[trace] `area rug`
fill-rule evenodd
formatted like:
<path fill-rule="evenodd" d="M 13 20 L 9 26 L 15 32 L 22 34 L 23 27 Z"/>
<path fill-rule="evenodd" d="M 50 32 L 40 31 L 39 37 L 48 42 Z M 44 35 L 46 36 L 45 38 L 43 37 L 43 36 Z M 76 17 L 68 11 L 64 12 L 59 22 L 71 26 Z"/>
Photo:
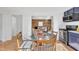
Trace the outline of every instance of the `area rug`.
<path fill-rule="evenodd" d="M 54 50 L 52 46 L 48 45 L 50 46 L 42 46 L 36 47 L 32 49 L 28 50 L 26 49 L 21 51 L 70 51 L 61 43 L 57 43 L 56 46 L 56 50 Z"/>
<path fill-rule="evenodd" d="M 67 51 L 69 50 L 65 47 L 64 46 L 63 44 L 59 43 L 57 43 L 56 46 L 56 50 L 53 49 L 53 47 L 49 47 L 49 48 L 44 46 L 32 49 L 34 50 L 32 51 Z"/>
<path fill-rule="evenodd" d="M 63 44 L 59 43 L 57 44 L 56 45 L 56 51 L 68 51 L 68 49 L 66 47 L 65 48 Z"/>

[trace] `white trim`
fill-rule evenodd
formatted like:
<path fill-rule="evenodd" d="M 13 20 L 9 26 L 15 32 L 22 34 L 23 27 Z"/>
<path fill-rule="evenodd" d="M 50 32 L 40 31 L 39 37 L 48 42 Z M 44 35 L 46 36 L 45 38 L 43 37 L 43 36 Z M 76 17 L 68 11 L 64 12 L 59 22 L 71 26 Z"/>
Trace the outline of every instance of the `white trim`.
<path fill-rule="evenodd" d="M 32 19 L 52 19 L 53 16 L 32 16 Z"/>

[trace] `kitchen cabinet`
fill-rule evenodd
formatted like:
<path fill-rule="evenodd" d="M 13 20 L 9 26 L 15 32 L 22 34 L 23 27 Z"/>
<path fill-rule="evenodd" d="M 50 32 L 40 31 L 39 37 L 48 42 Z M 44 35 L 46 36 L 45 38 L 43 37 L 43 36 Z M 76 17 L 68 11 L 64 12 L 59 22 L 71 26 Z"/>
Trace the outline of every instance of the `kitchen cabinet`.
<path fill-rule="evenodd" d="M 75 49 L 79 51 L 79 34 L 78 33 L 70 32 L 69 33 L 69 45 Z"/>
<path fill-rule="evenodd" d="M 66 12 L 69 14 L 66 15 L 72 15 L 74 13 L 74 9 L 72 9 L 74 8 L 70 9 Z"/>
<path fill-rule="evenodd" d="M 64 16 L 67 16 L 68 15 L 68 11 L 65 11 L 64 14 Z"/>
<path fill-rule="evenodd" d="M 75 7 L 73 8 L 72 8 L 64 12 L 63 22 L 64 21 L 65 22 L 78 21 L 79 21 L 79 7 Z"/>
<path fill-rule="evenodd" d="M 74 12 L 72 21 L 79 21 L 79 13 L 75 13 Z"/>
<path fill-rule="evenodd" d="M 73 14 L 74 13 L 74 9 L 72 9 L 74 8 L 70 9 L 64 12 L 64 16 L 68 16 Z"/>
<path fill-rule="evenodd" d="M 73 8 L 74 12 L 73 10 L 74 13 L 79 13 L 79 7 L 75 7 Z"/>

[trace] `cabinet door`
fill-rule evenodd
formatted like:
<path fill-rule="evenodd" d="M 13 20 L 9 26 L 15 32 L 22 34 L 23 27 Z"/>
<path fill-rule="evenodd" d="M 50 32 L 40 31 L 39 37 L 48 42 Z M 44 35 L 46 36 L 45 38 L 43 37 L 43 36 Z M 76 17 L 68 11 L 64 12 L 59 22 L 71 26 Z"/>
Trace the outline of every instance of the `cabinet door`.
<path fill-rule="evenodd" d="M 76 42 L 76 38 L 71 36 L 69 38 L 69 42 L 71 43 L 75 43 Z"/>
<path fill-rule="evenodd" d="M 74 13 L 79 13 L 79 7 L 74 7 Z"/>
<path fill-rule="evenodd" d="M 79 13 L 74 13 L 73 16 L 73 20 L 75 21 L 79 21 Z"/>
<path fill-rule="evenodd" d="M 73 43 L 76 42 L 76 38 L 73 36 L 69 34 L 69 43 Z"/>
<path fill-rule="evenodd" d="M 79 34 L 70 32 L 69 35 L 69 45 L 73 47 L 75 49 L 79 51 Z"/>
<path fill-rule="evenodd" d="M 73 21 L 79 21 L 79 7 L 74 7 L 74 12 L 73 17 Z"/>
<path fill-rule="evenodd" d="M 77 43 L 77 41 L 79 38 L 79 34 L 74 33 L 70 32 L 69 33 L 69 42 L 73 43 Z"/>
<path fill-rule="evenodd" d="M 79 43 L 79 37 L 76 38 L 78 45 Z"/>
<path fill-rule="evenodd" d="M 69 35 L 73 37 L 79 37 L 79 34 L 71 32 L 69 32 Z"/>
<path fill-rule="evenodd" d="M 68 15 L 72 15 L 74 10 L 73 11 L 73 7 L 72 9 L 68 10 Z"/>
<path fill-rule="evenodd" d="M 67 16 L 68 14 L 68 12 L 66 10 L 64 13 L 64 16 Z"/>

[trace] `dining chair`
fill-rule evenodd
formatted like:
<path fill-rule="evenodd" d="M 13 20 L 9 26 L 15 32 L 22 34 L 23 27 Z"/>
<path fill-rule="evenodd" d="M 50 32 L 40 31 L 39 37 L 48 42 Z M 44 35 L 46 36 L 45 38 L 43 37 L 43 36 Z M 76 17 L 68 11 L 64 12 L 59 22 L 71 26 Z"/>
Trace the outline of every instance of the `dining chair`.
<path fill-rule="evenodd" d="M 56 49 L 56 44 L 57 36 L 57 32 L 53 31 L 52 32 L 52 33 L 48 41 L 47 39 L 46 42 L 45 41 L 44 46 L 46 46 L 48 50 L 49 52 L 51 47 L 52 48 L 51 51 L 55 51 Z"/>
<path fill-rule="evenodd" d="M 52 32 L 52 33 L 49 39 L 50 40 L 43 40 L 42 44 L 43 43 L 40 47 L 39 45 L 34 48 L 33 50 L 36 51 L 34 50 L 39 51 L 55 51 L 56 49 L 56 42 L 57 36 L 57 32 L 53 31 Z"/>
<path fill-rule="evenodd" d="M 49 45 L 50 43 L 52 47 L 53 45 L 53 50 L 56 50 L 56 46 L 57 38 L 57 32 L 53 31 L 52 30 L 52 34 L 49 40 Z"/>

